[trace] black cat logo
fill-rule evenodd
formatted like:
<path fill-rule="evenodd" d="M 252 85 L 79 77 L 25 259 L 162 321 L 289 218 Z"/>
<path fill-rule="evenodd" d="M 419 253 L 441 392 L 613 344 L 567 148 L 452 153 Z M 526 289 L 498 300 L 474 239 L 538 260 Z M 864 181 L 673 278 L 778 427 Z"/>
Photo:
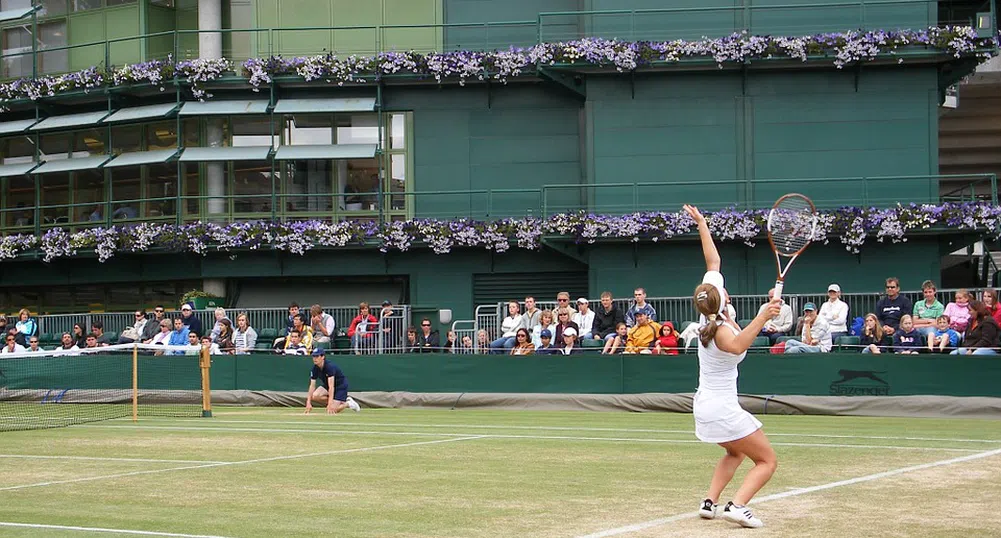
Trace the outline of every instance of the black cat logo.
<path fill-rule="evenodd" d="M 835 384 L 841 384 L 852 380 L 861 378 L 868 379 L 887 385 L 890 384 L 876 375 L 877 374 L 885 374 L 885 371 L 862 371 L 846 370 L 842 369 L 837 373 L 843 378 L 832 383 Z"/>
<path fill-rule="evenodd" d="M 837 372 L 840 378 L 829 385 L 829 394 L 837 396 L 885 396 L 890 394 L 890 383 L 884 378 L 887 371 L 855 370 L 842 369 Z"/>

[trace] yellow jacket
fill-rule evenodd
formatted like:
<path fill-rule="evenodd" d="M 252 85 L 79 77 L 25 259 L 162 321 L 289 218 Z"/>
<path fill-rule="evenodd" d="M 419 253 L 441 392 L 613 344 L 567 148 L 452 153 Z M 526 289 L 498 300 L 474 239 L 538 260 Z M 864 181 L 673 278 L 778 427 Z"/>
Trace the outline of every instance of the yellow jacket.
<path fill-rule="evenodd" d="M 644 325 L 637 325 L 628 330 L 625 353 L 638 353 L 645 349 L 651 349 L 651 345 L 659 334 L 661 327 L 658 323 L 651 321 Z"/>

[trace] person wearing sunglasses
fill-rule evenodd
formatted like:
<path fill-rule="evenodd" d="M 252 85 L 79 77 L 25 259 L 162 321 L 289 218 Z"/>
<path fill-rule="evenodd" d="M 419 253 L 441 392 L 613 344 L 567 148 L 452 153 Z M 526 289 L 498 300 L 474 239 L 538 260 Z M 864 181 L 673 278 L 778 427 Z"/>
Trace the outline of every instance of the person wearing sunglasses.
<path fill-rule="evenodd" d="M 899 326 L 901 316 L 905 314 L 910 314 L 913 310 L 913 305 L 910 299 L 900 295 L 900 283 L 898 278 L 894 277 L 888 277 L 885 282 L 886 295 L 877 302 L 875 313 L 884 330 L 884 334 L 893 335 L 896 330 Z"/>
<path fill-rule="evenodd" d="M 421 322 L 420 332 L 417 335 L 416 351 L 419 353 L 432 353 L 440 351 L 440 339 L 438 331 L 433 331 L 431 323 L 428 318 L 424 318 Z"/>
<path fill-rule="evenodd" d="M 24 347 L 16 342 L 16 336 L 10 332 L 8 332 L 5 338 L 5 344 L 0 353 L 4 354 L 17 353 L 22 353 L 26 351 Z"/>
<path fill-rule="evenodd" d="M 29 342 L 29 346 L 26 351 L 31 353 L 35 353 L 44 352 L 45 350 L 39 346 L 39 340 L 37 336 L 31 336 Z"/>
<path fill-rule="evenodd" d="M 530 355 L 534 353 L 535 345 L 532 343 L 527 330 L 523 328 L 518 328 L 516 335 L 516 341 L 515 345 L 511 350 L 510 355 Z"/>

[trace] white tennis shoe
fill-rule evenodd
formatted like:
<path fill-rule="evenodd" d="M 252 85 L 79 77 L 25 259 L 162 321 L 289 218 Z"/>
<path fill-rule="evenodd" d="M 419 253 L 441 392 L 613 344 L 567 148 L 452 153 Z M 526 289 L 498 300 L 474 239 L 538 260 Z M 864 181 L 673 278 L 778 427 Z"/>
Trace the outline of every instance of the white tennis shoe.
<path fill-rule="evenodd" d="M 699 516 L 703 519 L 711 520 L 715 518 L 717 513 L 718 504 L 713 503 L 710 499 L 705 499 L 702 503 L 698 512 Z"/>
<path fill-rule="evenodd" d="M 731 500 L 725 507 L 723 513 L 723 518 L 729 521 L 740 525 L 747 528 L 759 528 L 764 526 L 763 522 L 754 516 L 746 506 L 741 506 L 735 505 Z"/>
<path fill-rule="evenodd" d="M 348 396 L 346 400 L 346 404 L 347 404 L 349 408 L 356 412 L 360 412 L 360 410 L 361 410 L 359 405 L 352 397 Z"/>

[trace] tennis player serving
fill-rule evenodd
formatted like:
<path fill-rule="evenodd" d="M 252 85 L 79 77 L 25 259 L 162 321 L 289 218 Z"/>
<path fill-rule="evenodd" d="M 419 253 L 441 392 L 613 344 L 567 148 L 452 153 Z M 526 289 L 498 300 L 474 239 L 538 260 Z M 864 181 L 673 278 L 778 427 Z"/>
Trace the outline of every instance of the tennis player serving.
<path fill-rule="evenodd" d="M 700 315 L 698 352 L 699 364 L 699 386 L 693 401 L 696 436 L 703 442 L 719 444 L 726 452 L 716 466 L 707 495 L 699 511 L 700 518 L 711 519 L 717 517 L 719 497 L 745 458 L 749 458 L 755 463 L 731 501 L 722 510 L 722 518 L 745 527 L 763 527 L 762 521 L 753 515 L 746 505 L 773 475 L 777 465 L 776 455 L 763 431 L 761 422 L 739 406 L 737 389 L 738 365 L 746 356 L 746 352 L 767 321 L 779 314 L 781 300 L 777 298 L 771 301 L 745 329 L 741 330 L 738 324 L 726 314 L 727 294 L 720 269 L 721 261 L 704 216 L 693 206 L 685 205 L 684 209 L 697 225 L 707 269 L 701 284 L 695 289 L 694 304 Z"/>
<path fill-rule="evenodd" d="M 323 348 L 317 348 L 312 351 L 313 367 L 311 373 L 306 402 L 305 413 L 310 414 L 314 402 L 325 405 L 328 414 L 336 414 L 349 407 L 356 412 L 360 411 L 360 407 L 348 394 L 348 382 L 342 370 L 335 364 L 325 358 L 325 352 Z"/>

